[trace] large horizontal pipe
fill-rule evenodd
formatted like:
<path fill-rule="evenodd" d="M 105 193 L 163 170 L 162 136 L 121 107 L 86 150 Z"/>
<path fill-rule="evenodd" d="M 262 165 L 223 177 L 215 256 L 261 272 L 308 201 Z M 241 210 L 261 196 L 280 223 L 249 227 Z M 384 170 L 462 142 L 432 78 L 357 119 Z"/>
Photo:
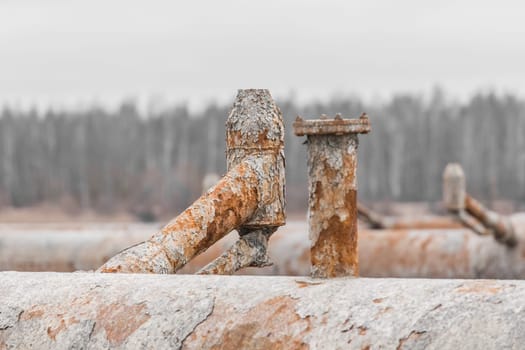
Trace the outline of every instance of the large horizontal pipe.
<path fill-rule="evenodd" d="M 525 245 L 522 240 L 518 246 L 511 248 L 503 246 L 490 237 L 475 235 L 471 230 L 422 230 L 394 231 L 385 230 L 381 231 L 360 231 L 359 244 L 359 257 L 362 262 L 360 268 L 362 276 L 371 277 L 434 278 L 486 278 L 509 279 L 525 279 Z M 255 270 L 251 269 L 249 273 L 287 275 L 307 275 L 309 271 L 309 245 L 305 234 L 296 233 L 287 235 L 276 235 L 270 243 L 269 253 L 274 265 L 266 268 Z"/>
<path fill-rule="evenodd" d="M 362 276 L 371 277 L 511 278 L 516 279 L 525 279 L 525 245 L 522 239 L 518 246 L 512 248 L 499 244 L 489 236 L 478 236 L 468 229 L 456 230 L 380 230 L 376 231 L 360 230 L 359 249 Z M 136 231 L 131 225 L 124 229 L 119 230 L 47 231 L 40 232 L 36 229 L 10 229 L 6 226 L 0 227 L 0 270 L 67 271 L 94 269 L 115 253 L 124 248 L 147 238 L 156 226 L 138 225 Z M 252 268 L 241 270 L 241 274 L 269 274 L 302 276 L 310 274 L 309 241 L 307 236 L 306 223 L 294 221 L 279 229 L 270 239 L 269 252 L 273 266 L 258 269 Z M 194 273 L 214 259 L 235 242 L 237 234 L 233 233 L 228 236 L 194 259 L 179 272 L 183 273 Z M 523 225 L 524 215 L 513 216 L 515 225 Z"/>
<path fill-rule="evenodd" d="M 128 225 L 124 226 L 116 225 L 93 225 L 71 226 L 62 224 L 62 225 L 6 225 L 0 225 L 0 270 L 33 271 L 47 271 L 70 272 L 80 270 L 91 270 L 97 268 L 121 250 L 131 245 L 141 242 L 150 237 L 152 233 L 159 229 L 159 225 Z"/>
<path fill-rule="evenodd" d="M 307 349 L 366 349 L 370 348 L 401 349 L 429 348 L 438 349 L 491 349 L 516 348 L 525 343 L 523 301 L 525 294 L 525 281 L 441 280 L 421 280 L 346 278 L 315 280 L 305 277 L 119 275 L 83 273 L 72 274 L 3 272 L 0 276 L 0 349 L 23 348 L 48 349 L 100 349 L 115 348 L 138 349 L 268 349 L 272 348 Z"/>

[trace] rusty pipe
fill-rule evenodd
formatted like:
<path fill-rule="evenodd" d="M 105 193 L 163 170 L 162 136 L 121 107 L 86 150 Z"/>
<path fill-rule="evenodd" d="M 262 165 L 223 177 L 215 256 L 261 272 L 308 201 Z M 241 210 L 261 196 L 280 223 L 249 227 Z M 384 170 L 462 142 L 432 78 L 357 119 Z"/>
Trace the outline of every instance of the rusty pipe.
<path fill-rule="evenodd" d="M 378 213 L 367 207 L 358 201 L 357 204 L 357 210 L 358 218 L 366 222 L 371 228 L 378 229 L 384 229 L 387 225 L 386 221 L 384 217 Z"/>
<path fill-rule="evenodd" d="M 238 228 L 242 232 L 248 232 L 265 227 L 278 227 L 285 223 L 284 198 L 284 129 L 281 112 L 275 104 L 268 90 L 247 89 L 239 90 L 226 123 L 226 135 L 228 172 L 218 183 L 198 199 L 188 208 L 147 241 L 128 248 L 112 258 L 97 271 L 102 272 L 153 273 L 173 273 L 185 265 L 188 261 L 234 229 Z"/>
<path fill-rule="evenodd" d="M 492 230 L 494 238 L 501 243 L 511 247 L 516 245 L 517 239 L 514 228 L 508 217 L 496 213 L 496 212 L 489 210 L 471 196 L 467 194 L 465 198 L 465 208 L 468 213 L 475 218 L 486 227 Z"/>
<path fill-rule="evenodd" d="M 359 239 L 360 276 L 369 277 L 424 278 L 468 278 L 525 279 L 525 243 L 521 239 L 515 248 L 511 249 L 504 245 L 500 244 L 491 237 L 477 235 L 466 229 L 449 229 L 447 230 L 359 230 Z M 308 241 L 307 224 L 292 222 L 281 228 L 273 235 L 269 242 L 269 253 L 273 266 L 255 269 L 249 268 L 240 271 L 239 274 L 283 275 L 304 276 L 310 274 L 310 245 Z M 222 247 L 218 246 L 204 253 L 181 270 L 182 273 L 194 273 L 221 252 Z"/>
<path fill-rule="evenodd" d="M 514 226 L 508 217 L 495 213 L 484 206 L 466 192 L 465 176 L 462 167 L 456 163 L 451 163 L 446 166 L 443 175 L 443 196 L 445 205 L 450 212 L 457 217 L 460 222 L 480 235 L 492 235 L 497 241 L 510 247 L 517 245 L 517 238 Z"/>
<path fill-rule="evenodd" d="M 272 265 L 268 253 L 268 242 L 269 238 L 274 232 L 274 230 L 268 230 L 260 229 L 241 235 L 239 239 L 220 256 L 198 271 L 197 274 L 214 274 L 229 275 L 233 274 L 239 270 L 248 267 L 263 267 Z"/>
<path fill-rule="evenodd" d="M 401 229 L 441 229 L 462 228 L 461 224 L 447 216 L 419 216 L 415 217 L 407 216 L 384 216 L 366 206 L 358 201 L 357 206 L 358 218 L 363 221 L 372 229 L 386 229 L 390 230 Z"/>
<path fill-rule="evenodd" d="M 48 273 L 4 273 L 0 277 L 0 349 L 137 349 L 325 349 L 456 349 L 503 349 L 520 347 L 523 341 L 525 281 L 455 280 L 354 279 L 350 278 L 315 280 L 303 277 L 207 276 L 112 275 L 85 273 L 68 274 Z"/>
<path fill-rule="evenodd" d="M 311 245 L 311 252 L 312 276 L 322 278 L 344 276 L 357 276 L 359 272 L 357 249 L 357 192 L 356 173 L 357 161 L 358 133 L 368 133 L 370 129 L 368 117 L 364 114 L 358 119 L 349 119 L 343 120 L 338 113 L 334 119 L 328 119 L 324 116 L 317 120 L 304 120 L 298 116 L 293 126 L 296 136 L 307 135 L 308 155 L 308 175 L 309 197 L 308 212 L 309 234 Z"/>
<path fill-rule="evenodd" d="M 525 240 L 519 238 L 517 246 L 511 249 L 497 242 L 490 236 L 479 236 L 466 229 L 450 229 L 446 230 L 359 230 L 360 275 L 367 277 L 468 278 L 490 278 L 525 279 Z M 29 227 L 22 229 L 15 225 L 0 225 L 0 270 L 37 271 L 70 271 L 95 269 L 110 257 L 129 245 L 141 242 L 149 236 L 156 225 L 127 224 L 126 228 L 86 226 L 81 230 Z M 310 245 L 308 239 L 308 227 L 306 222 L 290 221 L 271 236 L 268 245 L 269 257 L 274 265 L 268 267 L 242 269 L 239 274 L 292 275 L 304 276 L 310 274 Z M 232 232 L 184 266 L 178 273 L 195 273 L 218 257 L 238 242 L 238 234 Z M 516 214 L 511 217 L 516 228 L 525 228 L 525 214 Z"/>

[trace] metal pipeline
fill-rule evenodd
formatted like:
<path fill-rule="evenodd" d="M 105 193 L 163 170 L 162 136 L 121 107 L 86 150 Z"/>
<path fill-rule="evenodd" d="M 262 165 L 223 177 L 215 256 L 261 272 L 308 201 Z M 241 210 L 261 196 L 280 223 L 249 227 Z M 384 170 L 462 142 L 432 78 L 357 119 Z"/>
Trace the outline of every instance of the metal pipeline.
<path fill-rule="evenodd" d="M 461 228 L 463 226 L 455 220 L 449 217 L 443 216 L 419 216 L 415 217 L 407 216 L 385 216 L 378 213 L 367 207 L 361 203 L 357 201 L 357 208 L 358 218 L 365 223 L 372 229 L 387 229 L 391 230 L 400 229 L 444 229 Z"/>
<path fill-rule="evenodd" d="M 517 239 L 516 230 L 509 218 L 498 214 L 488 209 L 472 197 L 466 191 L 465 176 L 463 170 L 459 164 L 455 163 L 451 163 L 446 166 L 443 175 L 443 196 L 445 204 L 450 213 L 456 217 L 464 225 L 480 235 L 492 235 L 494 239 L 502 244 L 512 247 L 517 244 Z"/>
<path fill-rule="evenodd" d="M 309 197 L 308 210 L 309 235 L 311 242 L 311 252 L 312 276 L 321 278 L 359 275 L 359 266 L 357 248 L 357 184 L 356 177 L 358 140 L 357 134 L 370 132 L 369 118 L 364 114 L 358 119 L 342 119 L 338 113 L 334 119 L 329 119 L 324 116 L 316 120 L 304 120 L 299 116 L 293 125 L 295 134 L 299 136 L 307 135 L 307 156 Z"/>
<path fill-rule="evenodd" d="M 0 349 L 109 349 L 284 349 L 367 349 L 371 348 L 398 349 L 457 349 L 503 349 L 520 347 L 524 342 L 525 314 L 522 310 L 525 291 L 525 281 L 389 279 L 346 278 L 315 280 L 309 278 L 238 276 L 178 276 L 76 273 L 72 274 L 3 272 L 0 278 Z"/>
<path fill-rule="evenodd" d="M 488 236 L 479 236 L 466 229 L 445 230 L 360 230 L 358 239 L 361 276 L 369 277 L 468 278 L 494 278 L 525 279 L 525 245 L 523 238 L 512 250 Z M 10 229 L 8 225 L 1 225 L 0 230 L 0 270 L 35 271 L 62 271 L 66 272 L 95 269 L 124 248 L 148 238 L 157 225 L 129 225 L 125 228 L 91 228 L 87 226 L 81 231 L 48 229 Z M 306 277 L 310 272 L 310 244 L 308 238 L 306 222 L 292 221 L 277 230 L 268 243 L 269 258 L 274 264 L 268 267 L 243 269 L 237 274 L 293 275 Z M 184 266 L 178 273 L 196 273 L 238 242 L 238 233 L 232 232 Z M 525 227 L 525 215 L 519 214 L 511 217 L 515 227 Z"/>
<path fill-rule="evenodd" d="M 479 236 L 466 229 L 452 229 L 448 230 L 360 230 L 358 239 L 360 266 L 360 275 L 366 277 L 427 278 L 466 278 L 525 279 L 525 244 L 522 239 L 513 249 L 500 244 L 489 236 Z M 308 239 L 306 223 L 292 222 L 281 228 L 271 237 L 269 244 L 269 253 L 272 266 L 257 269 L 251 268 L 241 270 L 239 274 L 307 276 L 310 272 L 310 244 Z M 182 273 L 193 273 L 220 253 L 221 246 L 217 246 L 204 253 L 181 270 Z M 519 221 L 525 227 L 522 216 Z"/>
<path fill-rule="evenodd" d="M 226 124 L 226 135 L 228 172 L 219 182 L 198 199 L 187 209 L 169 223 L 159 232 L 146 241 L 124 250 L 99 268 L 99 272 L 153 273 L 173 273 L 182 267 L 195 256 L 208 248 L 221 238 L 234 229 L 244 234 L 263 229 L 270 234 L 278 227 L 285 223 L 284 181 L 284 130 L 281 112 L 275 104 L 268 90 L 239 90 Z"/>

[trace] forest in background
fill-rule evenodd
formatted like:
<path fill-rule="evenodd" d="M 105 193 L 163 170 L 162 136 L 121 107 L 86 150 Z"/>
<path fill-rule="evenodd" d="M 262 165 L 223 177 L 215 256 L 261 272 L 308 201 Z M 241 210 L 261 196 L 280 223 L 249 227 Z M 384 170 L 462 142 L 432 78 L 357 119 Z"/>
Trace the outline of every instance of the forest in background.
<path fill-rule="evenodd" d="M 0 207 L 21 207 L 49 203 L 71 208 L 90 209 L 105 213 L 124 210 L 146 220 L 168 213 L 175 214 L 184 209 L 201 194 L 203 177 L 208 173 L 224 174 L 225 170 L 225 135 L 224 124 L 231 106 L 211 104 L 200 113 L 192 113 L 183 105 L 155 113 L 140 113 L 133 102 L 125 102 L 114 113 L 98 107 L 76 111 L 25 112 L 4 107 L 0 117 Z M 485 200 L 506 199 L 523 205 L 525 201 L 525 100 L 513 95 L 477 94 L 465 103 L 451 102 L 438 89 L 431 98 L 401 94 L 379 105 L 365 104 L 358 97 L 336 98 L 326 102 L 298 103 L 291 99 L 276 100 L 285 118 L 286 138 L 287 205 L 289 211 L 305 211 L 307 201 L 306 164 L 306 147 L 303 143 L 304 139 L 293 135 L 292 123 L 298 114 L 307 119 L 316 118 L 323 114 L 357 118 L 365 110 L 368 114 L 373 128 L 370 134 L 360 136 L 358 176 L 359 199 L 365 202 L 398 201 L 439 201 L 441 197 L 441 181 L 443 168 L 450 162 L 460 162 L 466 171 L 468 191 Z"/>

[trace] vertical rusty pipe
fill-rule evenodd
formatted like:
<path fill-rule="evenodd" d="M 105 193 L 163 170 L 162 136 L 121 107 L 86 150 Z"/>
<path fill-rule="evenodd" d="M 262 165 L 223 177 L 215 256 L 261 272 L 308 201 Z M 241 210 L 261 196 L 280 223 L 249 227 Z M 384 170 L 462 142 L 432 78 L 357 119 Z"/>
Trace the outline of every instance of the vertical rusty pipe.
<path fill-rule="evenodd" d="M 275 228 L 285 223 L 284 200 L 284 130 L 281 112 L 275 104 L 268 90 L 249 89 L 239 91 L 226 124 L 228 172 L 218 183 L 198 199 L 188 208 L 147 241 L 126 249 L 112 258 L 97 271 L 102 272 L 155 273 L 174 273 L 189 261 L 235 228 L 245 233 L 263 227 Z"/>
<path fill-rule="evenodd" d="M 465 210 L 466 184 L 464 172 L 461 166 L 457 163 L 449 163 L 445 168 L 443 175 L 443 200 L 446 207 L 450 212 L 456 211 Z"/>
<path fill-rule="evenodd" d="M 284 126 L 281 111 L 274 102 L 268 90 L 262 89 L 239 90 L 226 124 L 227 167 L 231 169 L 244 163 L 246 158 L 251 156 L 258 160 L 255 169 L 258 174 L 259 186 L 257 208 L 252 217 L 239 228 L 241 233 L 259 229 L 265 227 L 278 227 L 285 224 L 285 169 L 284 146 Z"/>
<path fill-rule="evenodd" d="M 358 119 L 342 119 L 339 114 L 333 119 L 328 119 L 324 116 L 316 120 L 304 120 L 298 116 L 294 124 L 294 131 L 297 136 L 307 135 L 308 153 L 309 206 L 308 211 L 309 234 L 311 242 L 311 251 L 312 277 L 322 278 L 358 275 L 357 228 L 357 189 L 356 176 L 358 140 L 357 134 L 370 132 L 369 118 L 364 114 Z"/>

